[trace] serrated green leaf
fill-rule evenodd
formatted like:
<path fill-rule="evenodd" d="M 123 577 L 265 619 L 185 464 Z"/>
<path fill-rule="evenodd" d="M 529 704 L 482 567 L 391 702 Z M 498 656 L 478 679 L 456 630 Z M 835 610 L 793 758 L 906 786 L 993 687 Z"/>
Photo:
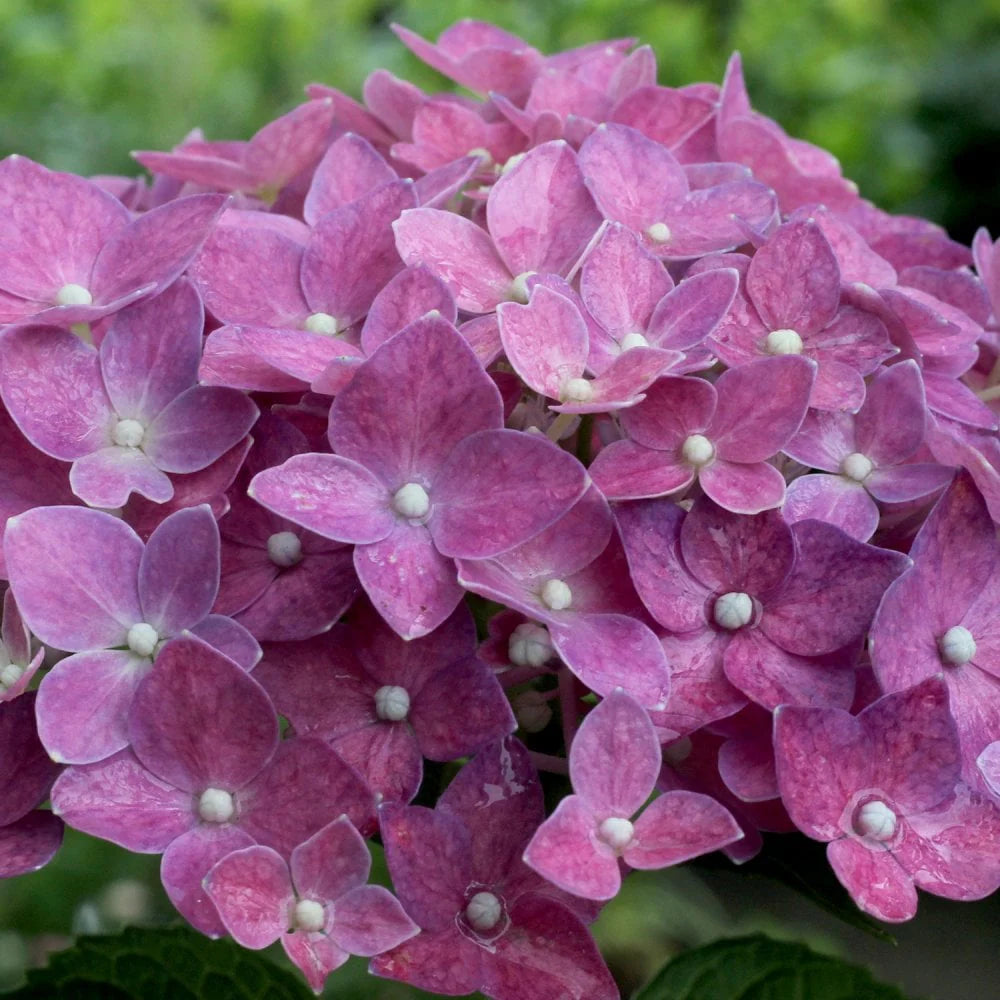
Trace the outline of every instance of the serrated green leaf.
<path fill-rule="evenodd" d="M 213 941 L 188 928 L 151 929 L 128 928 L 121 935 L 80 937 L 73 948 L 53 955 L 46 969 L 29 971 L 27 986 L 6 996 L 5 1000 L 195 1000 L 312 1000 L 312 993 L 293 974 L 227 940 Z"/>
<path fill-rule="evenodd" d="M 717 942 L 686 952 L 670 962 L 636 995 L 635 1000 L 907 1000 L 899 988 L 876 981 L 866 969 L 816 952 L 801 943 L 776 941 L 761 934 Z"/>

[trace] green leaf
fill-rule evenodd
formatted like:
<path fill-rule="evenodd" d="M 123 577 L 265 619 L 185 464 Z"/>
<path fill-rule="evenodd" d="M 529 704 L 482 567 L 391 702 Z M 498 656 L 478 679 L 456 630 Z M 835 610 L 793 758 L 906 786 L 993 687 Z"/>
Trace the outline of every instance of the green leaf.
<path fill-rule="evenodd" d="M 188 928 L 152 929 L 129 928 L 116 936 L 88 936 L 79 938 L 73 948 L 53 955 L 47 968 L 29 972 L 26 987 L 5 996 L 5 1000 L 312 1000 L 312 994 L 302 981 L 260 955 L 244 950 L 229 940 L 210 940 Z"/>
<path fill-rule="evenodd" d="M 801 943 L 774 941 L 760 934 L 746 937 L 724 940 L 684 953 L 669 963 L 636 995 L 635 1000 L 907 1000 L 896 987 L 877 982 L 866 969 L 813 951 Z"/>
<path fill-rule="evenodd" d="M 827 912 L 848 924 L 888 943 L 896 944 L 896 938 L 883 924 L 861 911 L 836 877 L 826 858 L 826 845 L 797 834 L 769 834 L 764 836 L 764 847 L 760 854 L 736 868 L 717 852 L 694 862 L 695 867 L 719 868 L 753 877 L 765 877 L 779 881 L 792 888 Z"/>

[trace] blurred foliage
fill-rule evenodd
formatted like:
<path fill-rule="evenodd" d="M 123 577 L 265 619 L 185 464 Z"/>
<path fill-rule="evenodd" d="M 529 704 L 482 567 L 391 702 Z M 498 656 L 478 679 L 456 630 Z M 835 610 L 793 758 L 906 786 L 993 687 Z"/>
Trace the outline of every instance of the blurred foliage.
<path fill-rule="evenodd" d="M 979 223 L 1000 229 L 995 167 L 1000 147 L 1000 0 L 741 0 L 637 0 L 625 5 L 615 0 L 498 0 L 486 6 L 466 0 L 441 0 L 433 5 L 411 0 L 164 0 L 6 0 L 0 9 L 0 155 L 17 150 L 56 168 L 84 173 L 137 172 L 127 153 L 135 148 L 169 148 L 196 124 L 211 138 L 244 138 L 302 99 L 302 85 L 315 79 L 358 95 L 366 73 L 381 65 L 436 90 L 445 85 L 438 75 L 417 63 L 387 29 L 396 20 L 431 38 L 458 17 L 485 15 L 548 52 L 603 37 L 633 35 L 652 45 L 659 56 L 661 83 L 679 85 L 701 79 L 720 81 L 730 51 L 740 48 L 754 104 L 796 135 L 832 149 L 866 196 L 890 210 L 928 215 L 967 240 Z"/>

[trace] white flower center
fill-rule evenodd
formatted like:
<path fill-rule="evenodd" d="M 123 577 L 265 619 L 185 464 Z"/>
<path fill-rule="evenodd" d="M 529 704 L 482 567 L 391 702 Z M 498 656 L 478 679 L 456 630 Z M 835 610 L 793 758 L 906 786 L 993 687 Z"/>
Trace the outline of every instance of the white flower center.
<path fill-rule="evenodd" d="M 115 444 L 122 447 L 139 448 L 143 442 L 145 429 L 139 421 L 129 418 L 118 421 L 112 432 L 112 439 Z"/>
<path fill-rule="evenodd" d="M 786 355 L 801 354 L 804 346 L 801 337 L 794 329 L 785 328 L 769 332 L 765 341 L 765 348 L 770 355 Z"/>
<path fill-rule="evenodd" d="M 542 603 L 551 610 L 556 611 L 564 610 L 570 607 L 572 600 L 572 590 L 562 579 L 554 578 L 549 580 L 544 584 L 540 596 Z"/>
<path fill-rule="evenodd" d="M 424 487 L 416 483 L 407 483 L 396 492 L 392 502 L 394 510 L 404 518 L 415 519 L 426 517 L 430 508 L 429 497 Z"/>
<path fill-rule="evenodd" d="M 939 654 L 943 661 L 952 665 L 963 665 L 971 661 L 976 656 L 976 643 L 970 631 L 963 626 L 958 625 L 948 629 L 938 641 Z"/>
<path fill-rule="evenodd" d="M 24 668 L 14 663 L 8 663 L 0 668 L 0 691 L 4 691 L 14 686 L 20 680 L 24 673 Z"/>
<path fill-rule="evenodd" d="M 854 828 L 856 833 L 862 836 L 867 836 L 881 842 L 889 840 L 894 836 L 897 824 L 897 818 L 895 814 L 886 803 L 880 800 L 875 800 L 865 804 L 857 813 L 854 822 Z"/>
<path fill-rule="evenodd" d="M 317 312 L 309 315 L 304 322 L 304 327 L 307 331 L 319 334 L 334 336 L 341 332 L 342 328 L 339 321 L 333 316 L 324 312 Z"/>
<path fill-rule="evenodd" d="M 547 628 L 536 623 L 522 623 L 513 630 L 508 640 L 508 657 L 511 663 L 517 666 L 542 667 L 555 653 Z"/>
<path fill-rule="evenodd" d="M 387 685 L 379 688 L 375 693 L 376 714 L 378 718 L 387 721 L 397 722 L 405 720 L 410 710 L 410 698 L 406 689 L 399 686 Z"/>
<path fill-rule="evenodd" d="M 714 446 L 708 438 L 701 434 L 692 434 L 687 437 L 683 443 L 681 450 L 682 456 L 686 462 L 697 467 L 706 465 L 714 458 L 715 452 Z"/>
<path fill-rule="evenodd" d="M 657 243 L 663 244 L 669 241 L 672 234 L 667 224 L 661 221 L 651 225 L 646 229 L 646 233 L 651 240 Z"/>
<path fill-rule="evenodd" d="M 60 288 L 56 294 L 56 304 L 60 306 L 75 305 L 90 305 L 93 301 L 92 296 L 88 289 L 76 283 L 68 283 Z"/>
<path fill-rule="evenodd" d="M 592 384 L 590 381 L 584 378 L 573 378 L 566 381 L 561 394 L 562 402 L 579 403 L 584 403 L 588 402 L 593 398 L 594 392 Z"/>
<path fill-rule="evenodd" d="M 873 470 L 874 466 L 871 460 L 862 453 L 855 452 L 845 457 L 841 464 L 841 471 L 844 476 L 856 482 L 863 482 Z"/>
<path fill-rule="evenodd" d="M 713 609 L 713 616 L 717 625 L 728 630 L 736 630 L 748 624 L 753 616 L 753 603 L 751 597 L 743 592 L 728 592 L 716 599 Z"/>
<path fill-rule="evenodd" d="M 235 811 L 235 805 L 232 795 L 227 791 L 214 788 L 208 788 L 200 796 L 198 806 L 198 813 L 202 820 L 211 823 L 225 823 L 231 819 Z"/>
<path fill-rule="evenodd" d="M 466 907 L 465 916 L 472 928 L 480 932 L 487 932 L 495 928 L 500 921 L 502 914 L 502 905 L 498 897 L 491 892 L 481 891 L 472 896 Z"/>
<path fill-rule="evenodd" d="M 598 837 L 615 851 L 621 851 L 631 843 L 634 835 L 634 827 L 631 821 L 622 817 L 609 817 L 602 822 L 598 829 Z"/>
<path fill-rule="evenodd" d="M 269 558 L 274 565 L 284 568 L 292 567 L 303 559 L 301 539 L 292 531 L 282 531 L 270 535 L 267 541 L 267 550 Z"/>
<path fill-rule="evenodd" d="M 485 147 L 475 147 L 467 151 L 467 156 L 475 156 L 481 159 L 481 168 L 487 168 L 493 165 L 493 159 L 491 153 Z"/>
<path fill-rule="evenodd" d="M 296 929 L 308 932 L 317 932 L 322 930 L 325 924 L 325 911 L 323 906 L 319 901 L 308 899 L 301 899 L 295 904 L 293 919 L 293 924 Z"/>
<path fill-rule="evenodd" d="M 505 174 L 514 168 L 525 158 L 526 154 L 524 153 L 517 153 L 512 156 L 504 163 L 500 169 L 500 174 Z"/>
<path fill-rule="evenodd" d="M 630 332 L 624 337 L 620 343 L 621 350 L 624 352 L 639 347 L 649 347 L 649 340 L 641 332 Z"/>
<path fill-rule="evenodd" d="M 514 301 L 525 304 L 529 301 L 530 293 L 527 284 L 527 280 L 537 272 L 531 271 L 526 271 L 515 277 L 510 288 L 510 298 Z"/>
<path fill-rule="evenodd" d="M 139 657 L 151 657 L 154 653 L 160 637 L 156 629 L 148 623 L 140 622 L 130 627 L 127 634 L 127 644 L 129 649 Z"/>

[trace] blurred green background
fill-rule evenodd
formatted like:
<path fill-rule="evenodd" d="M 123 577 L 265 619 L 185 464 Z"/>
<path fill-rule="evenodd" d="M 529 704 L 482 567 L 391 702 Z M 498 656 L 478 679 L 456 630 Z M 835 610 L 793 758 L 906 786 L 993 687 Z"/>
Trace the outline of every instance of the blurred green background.
<path fill-rule="evenodd" d="M 210 138 L 247 138 L 267 121 L 302 101 L 304 83 L 322 80 L 357 96 L 366 73 L 381 65 L 434 90 L 446 82 L 412 58 L 387 29 L 396 20 L 431 38 L 458 17 L 485 15 L 547 52 L 605 37 L 634 35 L 657 51 L 662 84 L 720 80 L 730 51 L 740 48 L 754 105 L 796 135 L 833 150 L 864 195 L 888 210 L 928 216 L 965 241 L 982 223 L 1000 236 L 1000 0 L 689 0 L 508 0 L 483 4 L 454 0 L 426 3 L 380 0 L 23 0 L 0 3 L 0 156 L 17 151 L 58 169 L 83 173 L 138 173 L 130 149 L 168 149 L 196 125 Z M 722 872 L 695 875 L 684 869 L 633 879 L 597 925 L 602 945 L 622 982 L 636 983 L 674 951 L 754 927 L 800 937 L 875 967 L 886 979 L 907 982 L 914 993 L 950 999 L 995 997 L 1000 974 L 1000 901 L 954 905 L 925 896 L 918 919 L 901 929 L 898 950 L 834 922 L 787 891 Z M 47 948 L 65 946 L 70 933 L 173 918 L 157 882 L 158 859 L 131 855 L 75 834 L 54 864 L 42 873 L 0 885 L 0 989 L 16 981 L 25 962 L 40 962 Z M 364 978 L 363 964 L 354 962 L 351 972 L 332 977 L 329 996 L 385 999 L 416 994 Z"/>
<path fill-rule="evenodd" d="M 1000 147 L 1000 0 L 629 0 L 501 0 L 486 4 L 455 0 L 428 3 L 382 0 L 108 0 L 5 0 L 0 7 L 0 156 L 16 150 L 56 168 L 83 173 L 136 172 L 129 149 L 169 148 L 196 124 L 211 138 L 247 138 L 268 120 L 299 102 L 305 82 L 323 81 L 357 95 L 366 73 L 382 65 L 429 88 L 442 88 L 442 79 L 417 63 L 387 29 L 396 20 L 431 38 L 458 17 L 486 15 L 547 52 L 608 36 L 634 35 L 653 46 L 659 57 L 661 83 L 679 85 L 697 80 L 719 81 L 731 50 L 741 49 L 754 105 L 780 122 L 789 132 L 832 150 L 867 198 L 892 211 L 926 215 L 967 241 L 980 223 L 1000 230 L 997 172 Z"/>

